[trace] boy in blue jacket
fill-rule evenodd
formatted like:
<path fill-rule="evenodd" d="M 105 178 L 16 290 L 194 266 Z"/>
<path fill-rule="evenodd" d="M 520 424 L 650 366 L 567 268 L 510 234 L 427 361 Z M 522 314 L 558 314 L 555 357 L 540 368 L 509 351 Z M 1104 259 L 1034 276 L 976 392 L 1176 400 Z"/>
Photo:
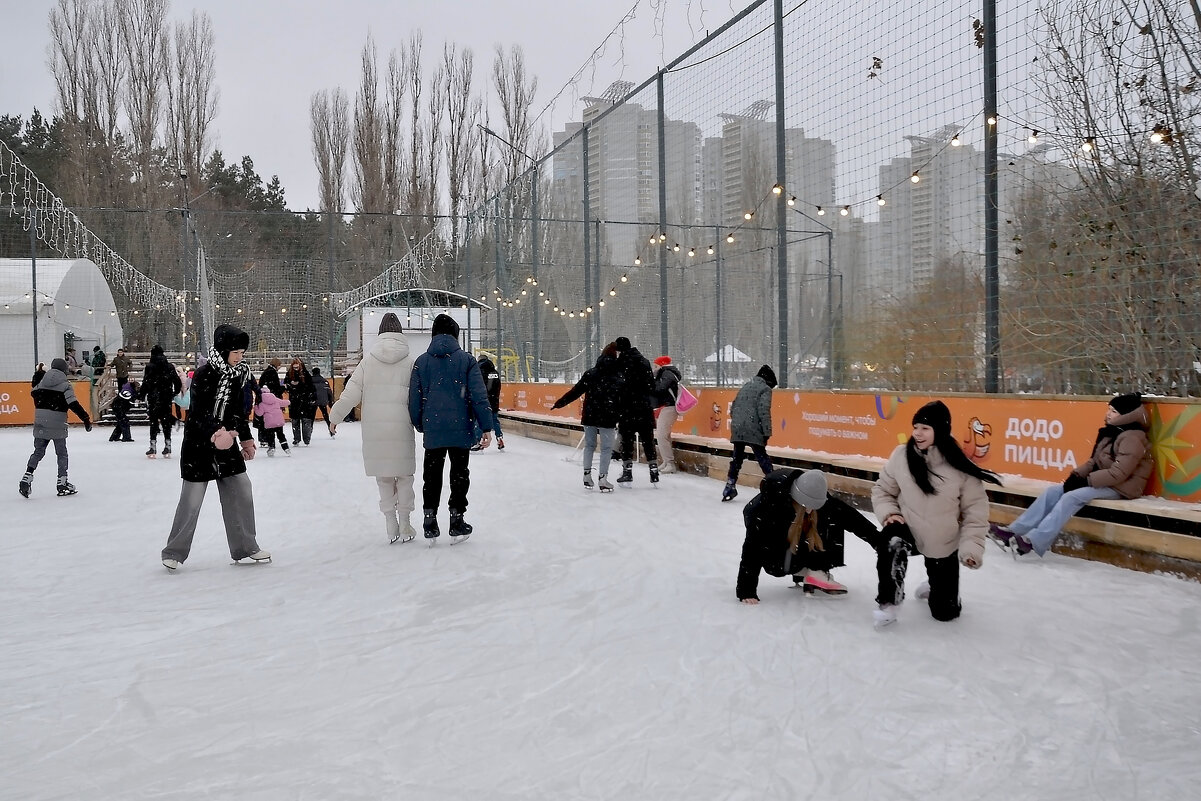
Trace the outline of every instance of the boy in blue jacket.
<path fill-rule="evenodd" d="M 454 318 L 440 313 L 434 320 L 431 332 L 433 336 L 427 352 L 416 358 L 410 383 L 409 400 L 410 417 L 415 429 L 423 434 L 425 453 L 423 468 L 423 487 L 424 535 L 431 546 L 440 533 L 437 515 L 442 490 L 444 465 L 448 455 L 450 462 L 449 532 L 453 544 L 467 539 L 473 528 L 464 521 L 470 479 L 468 465 L 476 423 L 484 433 L 479 441 L 482 450 L 490 445 L 493 420 L 488 396 L 476 359 L 461 349 L 458 340 L 459 328 Z"/>

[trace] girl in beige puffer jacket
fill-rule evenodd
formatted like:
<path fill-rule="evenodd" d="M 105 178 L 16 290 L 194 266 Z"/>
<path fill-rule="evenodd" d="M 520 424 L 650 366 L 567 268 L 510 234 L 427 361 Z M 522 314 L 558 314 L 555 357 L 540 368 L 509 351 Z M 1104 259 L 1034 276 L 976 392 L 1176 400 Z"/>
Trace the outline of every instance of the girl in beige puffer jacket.
<path fill-rule="evenodd" d="M 927 599 L 933 618 L 947 622 L 958 617 L 961 609 L 958 589 L 959 563 L 973 570 L 981 566 L 989 518 L 989 500 L 981 482 L 1001 483 L 996 474 L 978 467 L 966 457 L 951 434 L 952 424 L 949 409 L 940 401 L 933 401 L 920 408 L 913 417 L 913 433 L 907 443 L 896 448 L 882 470 L 872 492 L 873 510 L 884 527 L 881 533 L 888 547 L 877 548 L 878 593 L 875 620 L 878 627 L 896 622 L 896 608 L 904 598 L 904 582 L 909 554 L 916 551 L 924 555 L 929 585 L 918 588 L 918 598 Z"/>

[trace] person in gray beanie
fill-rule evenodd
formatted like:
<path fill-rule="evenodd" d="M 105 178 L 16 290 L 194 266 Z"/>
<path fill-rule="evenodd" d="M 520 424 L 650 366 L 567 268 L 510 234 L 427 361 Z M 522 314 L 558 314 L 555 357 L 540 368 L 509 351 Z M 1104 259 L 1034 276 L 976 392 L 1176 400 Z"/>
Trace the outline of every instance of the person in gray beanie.
<path fill-rule="evenodd" d="M 737 578 L 736 595 L 743 603 L 758 604 L 758 578 L 761 570 L 773 576 L 789 576 L 807 593 L 846 594 L 847 588 L 831 578 L 830 569 L 844 565 L 844 533 L 848 530 L 871 544 L 878 534 L 876 526 L 866 517 L 828 491 L 826 475 L 821 471 L 784 468 L 770 472 L 761 483 L 759 494 L 748 503 L 743 512 L 746 531 Z"/>
<path fill-rule="evenodd" d="M 34 449 L 27 463 L 27 469 L 19 484 L 19 493 L 27 499 L 31 494 L 34 471 L 45 454 L 49 443 L 54 442 L 58 470 L 57 495 L 63 496 L 76 494 L 77 490 L 68 480 L 68 454 L 66 441 L 68 434 L 67 413 L 68 409 L 74 412 L 84 424 L 86 432 L 93 429 L 89 415 L 78 401 L 67 377 L 68 366 L 65 359 L 54 358 L 50 368 L 31 391 L 35 409 L 34 424 Z"/>

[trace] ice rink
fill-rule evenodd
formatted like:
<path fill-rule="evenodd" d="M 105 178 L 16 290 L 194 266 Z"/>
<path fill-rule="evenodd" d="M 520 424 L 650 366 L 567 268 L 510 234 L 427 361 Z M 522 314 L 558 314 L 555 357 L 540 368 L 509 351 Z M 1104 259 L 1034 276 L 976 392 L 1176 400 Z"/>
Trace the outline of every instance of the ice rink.
<path fill-rule="evenodd" d="M 178 462 L 144 458 L 146 428 L 135 429 L 136 444 L 108 443 L 109 428 L 73 429 L 69 440 L 75 497 L 55 497 L 53 452 L 40 466 L 28 501 L 16 492 L 32 442 L 31 428 L 0 429 L 0 521 L 0 799 L 33 799 L 803 799 L 1190 800 L 1201 794 L 1201 584 L 1056 556 L 1017 563 L 990 544 L 982 570 L 962 572 L 963 616 L 940 624 L 911 598 L 890 630 L 873 630 L 874 558 L 863 542 L 848 538 L 847 565 L 835 574 L 851 591 L 842 598 L 806 597 L 784 579 L 761 578 L 759 607 L 740 605 L 734 595 L 747 487 L 733 503 L 719 503 L 720 482 L 672 474 L 652 490 L 643 465 L 633 487 L 602 496 L 584 491 L 570 449 L 510 435 L 506 450 L 473 454 L 469 519 L 476 531 L 465 544 L 387 544 L 373 481 L 362 474 L 358 425 L 344 423 L 333 441 L 319 424 L 312 447 L 250 464 L 261 545 L 275 555 L 271 565 L 230 566 L 215 487 L 209 491 L 191 559 L 173 575 L 159 561 L 180 488 Z M 911 562 L 909 592 L 924 578 L 920 560 Z"/>

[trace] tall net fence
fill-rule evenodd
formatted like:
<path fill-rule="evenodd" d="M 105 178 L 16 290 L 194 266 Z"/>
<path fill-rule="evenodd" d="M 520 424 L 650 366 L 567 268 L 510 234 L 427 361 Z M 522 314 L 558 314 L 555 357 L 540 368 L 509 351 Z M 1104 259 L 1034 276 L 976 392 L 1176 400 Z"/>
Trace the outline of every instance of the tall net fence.
<path fill-rule="evenodd" d="M 1002 5 L 995 19 L 946 3 L 774 2 L 759 0 L 645 81 L 618 81 L 582 102 L 580 117 L 553 130 L 551 152 L 524 161 L 520 174 L 455 222 L 442 215 L 239 212 L 222 209 L 214 195 L 160 209 L 64 208 L 8 154 L 0 165 L 0 256 L 6 258 L 5 303 L 16 311 L 26 292 L 21 264 L 35 249 L 42 258 L 91 258 L 104 274 L 126 345 L 196 351 L 217 322 L 238 322 L 251 333 L 252 348 L 334 362 L 359 348 L 358 313 L 379 306 L 405 307 L 409 325 L 469 305 L 470 346 L 493 354 L 509 380 L 574 380 L 616 336 L 628 336 L 648 357 L 668 353 L 693 383 L 735 386 L 769 363 L 787 386 L 912 391 L 989 391 L 1100 394 L 1127 388 L 1168 395 L 1198 395 L 1201 273 L 1201 189 L 1198 179 L 1201 19 L 1187 0 L 1147 5 L 1124 0 L 1030 0 Z M 47 298 L 58 314 L 66 298 Z"/>

